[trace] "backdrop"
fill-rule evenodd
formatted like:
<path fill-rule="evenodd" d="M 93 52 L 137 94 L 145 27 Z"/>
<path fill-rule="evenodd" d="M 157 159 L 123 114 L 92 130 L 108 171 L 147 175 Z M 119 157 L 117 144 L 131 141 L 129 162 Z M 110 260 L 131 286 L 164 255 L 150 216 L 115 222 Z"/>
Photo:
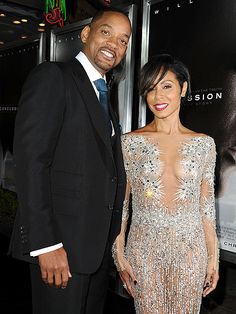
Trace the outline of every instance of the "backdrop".
<path fill-rule="evenodd" d="M 236 169 L 235 165 L 236 157 L 236 45 L 235 41 L 236 35 L 236 0 L 179 0 L 174 1 L 163 0 L 161 1 L 145 1 L 144 6 L 144 30 L 147 35 L 143 40 L 142 51 L 142 64 L 144 64 L 150 56 L 161 53 L 169 53 L 182 60 L 190 70 L 192 85 L 192 95 L 182 108 L 181 117 L 183 124 L 196 131 L 206 133 L 215 139 L 217 150 L 216 184 L 217 228 L 221 248 L 236 253 Z M 139 118 L 140 124 L 151 121 L 152 117 L 141 104 L 140 109 L 142 117 Z"/>

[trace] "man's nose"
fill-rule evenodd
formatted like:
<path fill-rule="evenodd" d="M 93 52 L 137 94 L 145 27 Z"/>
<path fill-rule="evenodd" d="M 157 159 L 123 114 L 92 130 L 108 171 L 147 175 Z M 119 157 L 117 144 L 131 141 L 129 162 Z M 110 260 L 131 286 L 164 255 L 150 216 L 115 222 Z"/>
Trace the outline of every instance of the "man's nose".
<path fill-rule="evenodd" d="M 108 38 L 110 39 L 107 40 L 107 44 L 114 49 L 116 49 L 118 46 L 118 39 L 116 37 L 112 36 Z"/>

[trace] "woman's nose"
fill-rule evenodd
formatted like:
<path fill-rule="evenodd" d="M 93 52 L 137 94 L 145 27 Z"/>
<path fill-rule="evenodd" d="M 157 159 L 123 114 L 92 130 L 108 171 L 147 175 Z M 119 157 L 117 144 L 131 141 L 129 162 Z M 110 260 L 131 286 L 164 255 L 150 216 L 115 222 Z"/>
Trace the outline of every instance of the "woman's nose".
<path fill-rule="evenodd" d="M 160 98 L 163 96 L 162 90 L 157 87 L 155 89 L 154 95 L 155 99 Z"/>

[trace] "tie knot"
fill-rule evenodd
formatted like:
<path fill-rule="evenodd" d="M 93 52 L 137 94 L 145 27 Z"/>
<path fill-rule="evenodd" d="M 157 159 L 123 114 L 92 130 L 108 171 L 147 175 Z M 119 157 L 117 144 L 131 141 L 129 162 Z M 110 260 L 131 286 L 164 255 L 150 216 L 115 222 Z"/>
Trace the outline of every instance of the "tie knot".
<path fill-rule="evenodd" d="M 107 92 L 108 90 L 106 83 L 104 79 L 101 78 L 96 80 L 95 79 L 94 83 L 96 87 L 99 92 Z"/>

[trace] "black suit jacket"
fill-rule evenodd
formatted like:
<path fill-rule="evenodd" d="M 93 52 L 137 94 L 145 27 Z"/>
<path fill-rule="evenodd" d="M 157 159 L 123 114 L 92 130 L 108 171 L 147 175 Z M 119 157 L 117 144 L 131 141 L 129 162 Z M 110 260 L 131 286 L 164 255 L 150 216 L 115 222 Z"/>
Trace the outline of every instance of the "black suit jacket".
<path fill-rule="evenodd" d="M 116 139 L 112 149 L 110 135 L 104 122 L 104 113 L 86 73 L 80 63 L 76 59 L 68 63 L 60 63 L 46 62 L 36 67 L 27 79 L 23 89 L 15 124 L 14 149 L 14 157 L 16 165 L 16 185 L 19 204 L 11 241 L 10 251 L 13 256 L 31 262 L 37 262 L 37 258 L 30 257 L 28 252 L 62 242 L 67 253 L 71 270 L 86 273 L 95 272 L 100 265 L 108 238 L 109 233 L 112 242 L 120 229 L 122 209 L 126 181 L 120 142 L 119 126 L 114 113 L 111 108 L 112 119 L 116 135 Z"/>

